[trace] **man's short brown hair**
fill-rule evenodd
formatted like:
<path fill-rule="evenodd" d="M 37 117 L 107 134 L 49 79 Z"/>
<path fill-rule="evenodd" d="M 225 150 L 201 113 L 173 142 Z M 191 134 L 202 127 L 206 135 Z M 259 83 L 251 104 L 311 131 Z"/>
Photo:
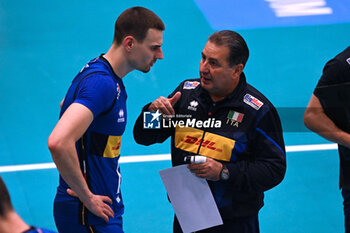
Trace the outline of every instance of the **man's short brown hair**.
<path fill-rule="evenodd" d="M 145 38 L 149 29 L 156 29 L 161 31 L 165 31 L 165 26 L 163 22 L 155 13 L 148 9 L 141 7 L 134 7 L 127 9 L 122 13 L 118 18 L 115 23 L 114 42 L 118 45 L 120 45 L 125 37 L 129 35 L 133 36 L 137 41 L 141 43 Z"/>
<path fill-rule="evenodd" d="M 232 65 L 243 64 L 244 67 L 249 57 L 249 50 L 247 45 L 245 41 L 241 35 L 234 31 L 228 30 L 221 30 L 223 31 L 218 31 L 214 33 L 210 36 L 208 40 L 213 43 L 219 46 L 225 46 L 229 48 L 229 55 L 228 60 L 230 67 L 234 66 Z"/>

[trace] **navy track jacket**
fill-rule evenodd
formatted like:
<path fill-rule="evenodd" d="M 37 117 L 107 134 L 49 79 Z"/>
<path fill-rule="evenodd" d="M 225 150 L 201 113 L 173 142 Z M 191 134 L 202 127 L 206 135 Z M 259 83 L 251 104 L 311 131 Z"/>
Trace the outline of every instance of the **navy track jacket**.
<path fill-rule="evenodd" d="M 239 84 L 233 92 L 224 99 L 216 102 L 212 101 L 207 91 L 201 87 L 199 79 L 184 80 L 169 97 L 173 96 L 177 91 L 181 92 L 181 97 L 173 107 L 176 113 L 171 122 L 163 117 L 160 129 L 148 129 L 144 121 L 144 112 L 148 111 L 149 104 L 144 107 L 134 126 L 134 137 L 137 143 L 144 145 L 148 145 L 156 143 L 161 143 L 171 136 L 171 154 L 173 166 L 184 164 L 184 156 L 198 154 L 212 158 L 225 164 L 229 170 L 230 176 L 229 180 L 208 181 L 210 187 L 223 219 L 229 219 L 233 217 L 256 215 L 263 205 L 263 192 L 272 188 L 277 185 L 283 180 L 286 170 L 286 164 L 285 149 L 280 121 L 277 111 L 265 96 L 247 83 L 244 73 L 242 73 Z"/>

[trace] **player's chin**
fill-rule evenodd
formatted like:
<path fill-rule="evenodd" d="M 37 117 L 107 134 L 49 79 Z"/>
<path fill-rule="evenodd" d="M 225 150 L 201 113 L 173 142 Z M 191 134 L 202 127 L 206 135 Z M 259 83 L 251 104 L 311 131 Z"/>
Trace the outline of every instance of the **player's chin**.
<path fill-rule="evenodd" d="M 139 70 L 144 73 L 148 73 L 150 71 L 151 67 L 149 65 L 148 67 L 141 69 Z"/>

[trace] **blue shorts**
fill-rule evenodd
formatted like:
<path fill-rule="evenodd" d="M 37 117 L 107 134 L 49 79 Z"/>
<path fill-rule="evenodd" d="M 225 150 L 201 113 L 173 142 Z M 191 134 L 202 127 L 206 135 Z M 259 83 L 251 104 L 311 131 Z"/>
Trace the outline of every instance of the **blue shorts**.
<path fill-rule="evenodd" d="M 56 200 L 54 203 L 54 217 L 56 225 L 58 232 L 63 233 L 107 233 L 111 232 L 116 233 L 123 233 L 122 222 L 122 216 L 118 215 L 113 218 L 109 218 L 109 222 L 107 224 L 102 220 L 97 222 L 95 221 L 89 221 L 88 224 L 90 225 L 82 225 L 79 219 L 79 203 L 75 201 L 65 201 L 61 202 Z"/>
<path fill-rule="evenodd" d="M 58 218 L 55 217 L 55 221 L 57 229 L 59 233 L 124 233 L 123 229 L 122 228 L 122 217 L 120 216 L 121 217 L 116 217 L 117 221 L 113 221 L 113 223 L 99 224 L 89 226 L 85 226 L 75 222 L 68 221 L 64 219 Z"/>

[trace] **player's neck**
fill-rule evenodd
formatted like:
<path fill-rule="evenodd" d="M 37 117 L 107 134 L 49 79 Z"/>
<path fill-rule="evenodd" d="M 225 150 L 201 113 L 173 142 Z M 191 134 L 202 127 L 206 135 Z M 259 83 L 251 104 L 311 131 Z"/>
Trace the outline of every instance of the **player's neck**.
<path fill-rule="evenodd" d="M 121 46 L 117 47 L 113 44 L 106 54 L 104 56 L 108 61 L 112 67 L 112 68 L 116 75 L 117 74 L 119 78 L 122 78 L 131 71 L 133 70 L 129 65 L 123 50 Z"/>
<path fill-rule="evenodd" d="M 7 215 L 6 213 L 6 217 L 0 217 L 0 232 L 3 233 L 21 233 L 25 231 L 30 229 L 30 226 L 25 223 L 18 214 L 14 211 L 10 211 Z"/>

